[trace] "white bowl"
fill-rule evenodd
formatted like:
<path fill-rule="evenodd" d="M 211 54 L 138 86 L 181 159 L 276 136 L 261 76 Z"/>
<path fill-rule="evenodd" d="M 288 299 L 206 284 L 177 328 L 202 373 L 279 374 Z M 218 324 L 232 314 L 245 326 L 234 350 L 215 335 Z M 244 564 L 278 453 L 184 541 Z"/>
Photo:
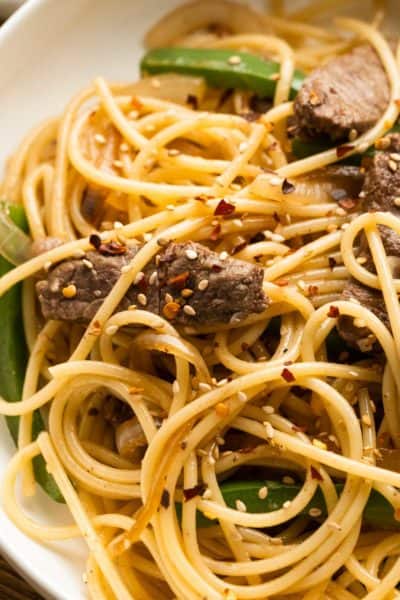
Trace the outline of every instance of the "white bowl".
<path fill-rule="evenodd" d="M 0 122 L 1 139 L 0 150 L 0 166 L 30 128 L 41 120 L 62 110 L 70 96 L 100 74 L 111 80 L 128 80 L 136 78 L 138 61 L 142 53 L 141 41 L 144 33 L 163 13 L 179 4 L 179 0 L 41 0 L 29 0 L 0 30 L 0 95 L 1 99 Z M 61 600 L 79 600 L 86 597 L 82 577 L 86 553 L 84 542 L 74 541 L 43 546 L 31 541 L 14 527 L 0 509 L 0 550 L 19 571 L 46 597 Z M 69 521 L 68 511 L 48 499 L 43 492 L 27 505 L 27 512 L 45 523 Z M 0 477 L 15 450 L 2 419 L 0 419 Z M 0 7 L 7 9 L 21 2 L 6 2 L 0 0 Z M 392 3 L 398 7 L 397 0 Z"/>

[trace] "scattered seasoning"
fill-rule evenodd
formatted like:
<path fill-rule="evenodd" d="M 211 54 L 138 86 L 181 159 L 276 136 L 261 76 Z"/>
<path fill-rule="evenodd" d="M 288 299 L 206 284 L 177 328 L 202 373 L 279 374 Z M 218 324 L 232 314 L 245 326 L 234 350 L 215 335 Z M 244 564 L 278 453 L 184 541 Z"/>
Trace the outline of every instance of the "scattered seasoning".
<path fill-rule="evenodd" d="M 158 278 L 158 274 L 157 271 L 154 271 L 150 276 L 149 280 L 149 284 L 152 285 L 153 285 L 157 282 Z"/>
<path fill-rule="evenodd" d="M 295 376 L 293 374 L 289 369 L 285 368 L 284 368 L 281 373 L 281 377 L 287 382 L 292 382 L 296 380 Z"/>
<path fill-rule="evenodd" d="M 285 279 L 282 279 L 275 281 L 275 284 L 281 287 L 284 287 L 288 285 L 289 281 Z"/>
<path fill-rule="evenodd" d="M 337 147 L 336 150 L 336 154 L 338 158 L 341 158 L 350 152 L 356 147 L 353 145 L 347 144 L 349 145 L 342 145 Z"/>
<path fill-rule="evenodd" d="M 320 473 L 315 467 L 311 465 L 310 469 L 311 473 L 311 478 L 315 480 L 322 481 L 323 481 L 323 478 Z"/>
<path fill-rule="evenodd" d="M 186 502 L 198 496 L 202 496 L 205 491 L 205 486 L 204 484 L 200 484 L 190 488 L 183 489 L 183 493 L 184 501 Z"/>
<path fill-rule="evenodd" d="M 235 206 L 232 204 L 223 199 L 221 199 L 218 204 L 214 212 L 214 215 L 219 216 L 224 216 L 231 215 L 235 210 Z"/>
<path fill-rule="evenodd" d="M 204 279 L 200 281 L 198 285 L 198 289 L 201 291 L 205 291 L 207 289 L 209 285 L 209 281 L 206 279 Z"/>
<path fill-rule="evenodd" d="M 195 291 L 189 288 L 184 288 L 181 292 L 181 296 L 184 298 L 188 298 L 192 296 L 194 292 Z"/>
<path fill-rule="evenodd" d="M 221 226 L 219 222 L 217 225 L 216 224 L 210 235 L 210 240 L 212 241 L 216 241 L 219 239 L 221 232 Z"/>
<path fill-rule="evenodd" d="M 284 476 L 282 479 L 282 483 L 286 484 L 287 485 L 292 485 L 296 482 L 295 481 L 292 477 L 288 476 Z"/>
<path fill-rule="evenodd" d="M 275 411 L 274 407 L 269 405 L 265 405 L 267 406 L 263 406 L 262 409 L 265 413 L 270 415 L 274 413 Z"/>
<path fill-rule="evenodd" d="M 222 260 L 226 260 L 229 256 L 228 252 L 224 251 L 223 251 L 219 254 L 219 258 Z"/>
<path fill-rule="evenodd" d="M 190 260 L 196 260 L 198 257 L 198 255 L 196 251 L 192 249 L 187 249 L 185 253 L 187 258 Z"/>
<path fill-rule="evenodd" d="M 282 193 L 286 195 L 291 193 L 295 191 L 295 185 L 285 178 L 282 183 L 282 188 L 281 186 L 282 192 Z"/>
<path fill-rule="evenodd" d="M 394 160 L 389 160 L 388 163 L 389 168 L 392 172 L 396 172 L 397 170 L 398 165 L 397 164 Z"/>
<path fill-rule="evenodd" d="M 87 259 L 83 259 L 82 262 L 88 269 L 93 269 L 93 263 Z"/>
<path fill-rule="evenodd" d="M 202 498 L 206 500 L 208 500 L 212 498 L 212 493 L 211 489 L 207 488 L 202 495 Z"/>
<path fill-rule="evenodd" d="M 395 206 L 400 207 L 400 197 L 396 197 L 393 202 Z"/>
<path fill-rule="evenodd" d="M 170 492 L 167 490 L 163 490 L 160 503 L 163 508 L 168 509 L 170 505 Z"/>
<path fill-rule="evenodd" d="M 133 285 L 138 285 L 145 277 L 145 276 L 144 272 L 140 271 L 139 271 L 135 277 L 133 283 L 135 284 Z"/>
<path fill-rule="evenodd" d="M 97 249 L 99 253 L 105 256 L 111 256 L 122 255 L 127 252 L 127 246 L 120 242 L 113 240 L 101 243 Z"/>
<path fill-rule="evenodd" d="M 197 110 L 199 106 L 199 102 L 197 96 L 196 96 L 192 94 L 188 94 L 188 95 L 186 99 L 186 103 L 190 105 L 193 110 Z"/>
<path fill-rule="evenodd" d="M 371 419 L 370 419 L 369 415 L 363 415 L 361 418 L 362 423 L 368 427 L 371 427 L 372 425 Z"/>
<path fill-rule="evenodd" d="M 228 63 L 231 65 L 238 65 L 241 63 L 241 59 L 240 56 L 234 55 L 233 55 L 228 58 Z"/>
<path fill-rule="evenodd" d="M 291 501 L 289 500 L 288 500 L 284 502 L 282 506 L 283 506 L 284 509 L 288 509 L 291 505 Z"/>
<path fill-rule="evenodd" d="M 190 274 L 188 270 L 179 274 L 168 279 L 167 284 L 181 290 L 185 288 L 187 280 L 188 280 Z"/>
<path fill-rule="evenodd" d="M 316 508 L 311 508 L 308 513 L 309 515 L 310 516 L 315 518 L 321 516 L 322 514 L 322 513 L 321 509 L 314 507 Z"/>
<path fill-rule="evenodd" d="M 264 486 L 259 489 L 258 494 L 259 499 L 263 500 L 266 499 L 266 498 L 268 494 L 268 490 L 267 486 Z"/>
<path fill-rule="evenodd" d="M 65 298 L 69 299 L 74 298 L 77 294 L 77 289 L 75 285 L 73 284 L 67 286 L 62 289 L 62 294 Z"/>
<path fill-rule="evenodd" d="M 240 402 L 247 402 L 248 398 L 246 394 L 242 391 L 238 392 L 238 398 Z"/>
<path fill-rule="evenodd" d="M 202 391 L 207 392 L 212 390 L 212 389 L 211 385 L 203 382 L 200 382 L 198 385 L 199 389 Z"/>
<path fill-rule="evenodd" d="M 139 293 L 137 297 L 137 299 L 140 305 L 145 306 L 147 305 L 147 296 L 145 294 L 141 293 Z"/>
<path fill-rule="evenodd" d="M 180 390 L 180 385 L 178 381 L 176 380 L 175 379 L 172 385 L 172 390 L 174 394 L 178 394 Z"/>
<path fill-rule="evenodd" d="M 366 263 L 367 262 L 367 258 L 365 257 L 357 257 L 356 262 L 361 265 Z"/>
<path fill-rule="evenodd" d="M 275 433 L 271 423 L 267 422 L 264 423 L 266 434 L 268 439 L 272 439 L 274 437 Z"/>
<path fill-rule="evenodd" d="M 102 145 L 106 143 L 106 139 L 105 136 L 99 133 L 98 133 L 94 135 L 94 138 L 97 143 Z"/>
<path fill-rule="evenodd" d="M 136 96 L 132 96 L 130 103 L 131 103 L 132 108 L 138 111 L 139 111 L 143 108 L 143 104 L 142 103 Z"/>
<path fill-rule="evenodd" d="M 330 306 L 327 316 L 331 318 L 335 318 L 339 317 L 340 313 L 339 309 L 335 306 Z"/>
<path fill-rule="evenodd" d="M 217 415 L 218 416 L 223 418 L 228 416 L 230 413 L 229 407 L 228 407 L 225 403 L 221 402 L 215 405 L 215 411 Z"/>
<path fill-rule="evenodd" d="M 191 306 L 189 305 L 185 305 L 183 308 L 184 313 L 189 316 L 195 316 L 196 314 L 196 313 L 195 309 Z"/>
<path fill-rule="evenodd" d="M 350 142 L 354 142 L 355 140 L 358 136 L 358 131 L 354 128 L 352 128 L 349 133 L 349 134 L 348 138 Z"/>
<path fill-rule="evenodd" d="M 236 509 L 240 512 L 247 512 L 247 507 L 245 503 L 242 500 L 238 499 L 235 502 Z"/>
<path fill-rule="evenodd" d="M 177 302 L 171 301 L 172 302 L 167 302 L 164 306 L 162 311 L 164 316 L 169 320 L 172 320 L 176 317 L 179 312 L 181 308 L 179 304 Z"/>

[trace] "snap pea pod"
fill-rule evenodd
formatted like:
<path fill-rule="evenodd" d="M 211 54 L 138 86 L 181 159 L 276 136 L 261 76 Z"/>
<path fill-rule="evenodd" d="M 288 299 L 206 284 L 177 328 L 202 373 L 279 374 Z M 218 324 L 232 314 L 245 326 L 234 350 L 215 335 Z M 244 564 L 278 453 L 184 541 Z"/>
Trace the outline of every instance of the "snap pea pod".
<path fill-rule="evenodd" d="M 226 481 L 221 484 L 221 490 L 225 501 L 229 507 L 235 508 L 237 500 L 241 500 L 246 506 L 248 513 L 255 513 L 270 512 L 280 509 L 286 501 L 292 501 L 299 492 L 301 488 L 300 484 L 286 484 L 276 481 Z M 363 514 L 363 525 L 371 529 L 400 530 L 400 523 L 395 519 L 392 505 L 380 494 L 374 490 L 372 490 Z M 314 512 L 311 518 L 320 521 L 327 517 L 326 505 L 320 488 L 319 487 L 309 505 L 299 514 L 310 517 L 309 511 L 314 508 L 320 510 Z M 197 525 L 201 528 L 211 526 L 217 522 L 205 517 L 202 513 L 197 512 Z M 266 485 L 268 492 L 265 499 L 260 498 L 259 491 Z M 339 496 L 342 492 L 344 484 L 338 483 L 336 489 Z M 178 516 L 181 512 L 181 507 L 178 503 L 177 508 Z"/>
<path fill-rule="evenodd" d="M 185 48 L 171 47 L 151 50 L 143 57 L 140 67 L 143 73 L 156 74 L 171 72 L 186 75 L 203 77 L 210 87 L 230 89 L 250 90 L 261 97 L 273 98 L 279 77 L 280 65 L 274 61 L 266 60 L 254 54 L 221 49 Z M 294 98 L 299 90 L 304 79 L 304 74 L 296 70 L 291 84 L 290 97 Z"/>
<path fill-rule="evenodd" d="M 21 310 L 21 285 L 16 285 L 0 298 L 0 329 L 1 333 L 0 356 L 0 395 L 9 402 L 21 401 L 23 385 L 28 354 L 23 330 Z M 51 498 L 58 502 L 63 502 L 63 498 L 53 478 L 47 471 L 43 457 L 39 455 L 32 461 L 36 480 Z M 6 209 L 13 222 L 26 232 L 28 227 L 24 212 L 21 206 L 9 204 Z M 45 428 L 43 420 L 39 411 L 34 411 L 32 427 L 32 435 L 34 440 Z M 7 417 L 7 425 L 15 443 L 17 444 L 19 423 L 19 417 Z M 0 255 L 0 277 L 11 270 L 14 266 Z"/>

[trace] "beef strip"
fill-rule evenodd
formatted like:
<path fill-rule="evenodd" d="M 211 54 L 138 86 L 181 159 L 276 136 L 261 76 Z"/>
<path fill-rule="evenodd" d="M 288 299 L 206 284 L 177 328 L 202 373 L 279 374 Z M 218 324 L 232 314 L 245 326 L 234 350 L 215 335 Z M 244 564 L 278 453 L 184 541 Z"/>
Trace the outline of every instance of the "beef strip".
<path fill-rule="evenodd" d="M 131 286 L 119 306 L 120 311 L 133 305 L 163 316 L 180 325 L 197 325 L 223 323 L 237 323 L 254 313 L 261 313 L 269 303 L 262 289 L 263 269 L 229 257 L 225 258 L 197 242 L 168 243 L 153 261 L 146 266 L 141 280 Z M 120 276 L 122 268 L 132 260 L 141 246 L 136 245 L 116 254 L 110 253 L 106 249 L 88 252 L 84 258 L 66 260 L 53 267 L 48 273 L 46 278 L 37 283 L 36 288 L 44 318 L 49 319 L 85 323 L 90 321 Z"/>
<path fill-rule="evenodd" d="M 371 128 L 381 116 L 389 102 L 389 83 L 379 58 L 371 46 L 364 45 L 356 48 L 348 53 L 333 59 L 311 73 L 304 82 L 295 100 L 294 107 L 298 135 L 304 138 L 326 135 L 333 141 L 347 139 L 353 129 L 359 134 Z"/>
<path fill-rule="evenodd" d="M 362 193 L 363 198 L 362 211 L 386 211 L 400 217 L 400 207 L 396 205 L 396 200 L 400 195 L 400 164 L 393 160 L 394 154 L 400 153 L 400 134 L 393 134 L 387 136 L 380 141 L 377 147 L 385 150 L 377 151 L 366 172 Z M 380 291 L 366 286 L 354 278 L 350 278 L 345 287 L 342 295 L 342 299 L 355 301 L 368 308 L 390 329 L 390 325 L 383 297 Z M 339 319 L 338 329 L 340 334 L 349 344 L 362 350 L 371 349 L 371 343 L 368 343 L 369 330 L 363 327 L 355 328 L 352 317 L 344 316 Z M 383 226 L 379 226 L 382 241 L 388 257 L 400 257 L 400 238 L 393 230 Z M 364 267 L 371 272 L 376 273 L 375 267 L 364 237 L 361 241 L 360 256 L 366 259 Z M 394 269 L 394 276 L 399 277 L 398 273 Z"/>

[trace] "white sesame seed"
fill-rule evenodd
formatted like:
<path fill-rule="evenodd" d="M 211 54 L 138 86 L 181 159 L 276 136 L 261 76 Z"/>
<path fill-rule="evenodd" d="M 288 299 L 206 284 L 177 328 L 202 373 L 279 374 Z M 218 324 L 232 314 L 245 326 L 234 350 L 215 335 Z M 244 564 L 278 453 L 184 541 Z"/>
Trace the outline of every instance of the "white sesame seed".
<path fill-rule="evenodd" d="M 172 148 L 167 150 L 168 155 L 173 157 L 174 156 L 178 156 L 180 153 L 180 151 L 176 149 Z"/>
<path fill-rule="evenodd" d="M 242 228 L 243 226 L 243 221 L 242 223 L 241 219 L 234 219 L 232 222 L 235 226 L 236 227 Z"/>
<path fill-rule="evenodd" d="M 125 143 L 121 143 L 119 148 L 121 152 L 128 152 L 129 150 L 129 146 L 128 144 L 124 142 Z"/>
<path fill-rule="evenodd" d="M 259 489 L 258 494 L 259 499 L 263 500 L 266 499 L 266 498 L 268 494 L 268 490 L 267 486 L 264 486 Z"/>
<path fill-rule="evenodd" d="M 148 232 L 146 233 L 144 233 L 143 236 L 144 241 L 147 242 L 151 241 L 153 237 L 153 234 Z"/>
<path fill-rule="evenodd" d="M 83 259 L 82 262 L 87 268 L 92 269 L 93 269 L 93 264 L 90 260 L 86 259 Z"/>
<path fill-rule="evenodd" d="M 267 438 L 272 439 L 274 436 L 274 430 L 272 426 L 269 422 L 265 422 L 267 423 L 264 423 L 266 431 Z"/>
<path fill-rule="evenodd" d="M 361 265 L 366 263 L 367 262 L 367 258 L 365 257 L 358 257 L 356 260 L 358 264 L 362 264 Z"/>
<path fill-rule="evenodd" d="M 113 228 L 116 229 L 120 229 L 124 227 L 123 223 L 119 221 L 115 221 L 113 224 Z"/>
<path fill-rule="evenodd" d="M 353 129 L 350 130 L 348 138 L 350 142 L 356 141 L 354 140 L 358 137 L 358 133 L 357 130 L 353 128 Z"/>
<path fill-rule="evenodd" d="M 283 484 L 292 485 L 296 482 L 295 481 L 292 477 L 288 476 L 284 476 L 282 479 Z"/>
<path fill-rule="evenodd" d="M 137 299 L 140 305 L 145 306 L 147 305 L 147 298 L 145 294 L 141 293 L 139 295 L 138 293 Z"/>
<path fill-rule="evenodd" d="M 262 409 L 266 414 L 273 414 L 275 411 L 273 406 L 265 405 L 267 406 L 263 406 Z"/>
<path fill-rule="evenodd" d="M 366 321 L 360 318 L 355 318 L 353 322 L 354 326 L 358 328 L 362 328 L 366 327 Z"/>
<path fill-rule="evenodd" d="M 128 113 L 128 118 L 132 120 L 136 120 L 138 118 L 139 114 L 140 113 L 136 110 L 133 110 Z"/>
<path fill-rule="evenodd" d="M 172 390 L 174 394 L 178 394 L 180 391 L 180 385 L 178 381 L 176 380 L 175 379 L 172 385 Z"/>
<path fill-rule="evenodd" d="M 400 162 L 400 153 L 391 153 L 390 155 L 390 159 L 391 159 L 397 162 Z"/>
<path fill-rule="evenodd" d="M 118 330 L 118 327 L 115 325 L 109 325 L 105 330 L 105 334 L 109 336 L 113 336 Z"/>
<path fill-rule="evenodd" d="M 233 55 L 228 58 L 228 63 L 231 65 L 238 65 L 241 63 L 241 59 L 240 56 L 234 55 Z"/>
<path fill-rule="evenodd" d="M 209 384 L 202 382 L 201 381 L 198 385 L 199 389 L 202 391 L 207 392 L 212 390 L 212 388 Z"/>
<path fill-rule="evenodd" d="M 243 512 L 247 512 L 247 507 L 245 503 L 242 500 L 238 499 L 235 502 L 236 508 L 238 511 Z"/>
<path fill-rule="evenodd" d="M 239 145 L 239 152 L 241 153 L 245 152 L 248 148 L 249 146 L 248 142 L 241 142 Z"/>
<path fill-rule="evenodd" d="M 96 133 L 94 137 L 95 141 L 100 144 L 104 144 L 106 143 L 106 139 L 105 136 L 99 133 Z"/>
<path fill-rule="evenodd" d="M 149 281 L 150 285 L 154 285 L 157 281 L 158 279 L 158 275 L 157 271 L 154 271 L 150 276 Z"/>
<path fill-rule="evenodd" d="M 215 465 L 216 462 L 214 458 L 210 455 L 209 455 L 207 459 L 208 464 L 211 466 Z"/>
<path fill-rule="evenodd" d="M 166 293 L 165 296 L 165 302 L 168 303 L 172 302 L 174 301 L 172 295 L 168 293 Z"/>
<path fill-rule="evenodd" d="M 400 207 L 400 197 L 396 197 L 393 202 L 395 206 Z"/>
<path fill-rule="evenodd" d="M 185 305 L 183 308 L 184 313 L 188 315 L 189 316 L 194 316 L 196 315 L 196 311 L 195 310 L 192 306 L 188 305 Z"/>
<path fill-rule="evenodd" d="M 274 186 L 278 186 L 282 184 L 283 181 L 281 177 L 277 176 L 272 176 L 269 180 L 270 185 Z"/>
<path fill-rule="evenodd" d="M 133 281 L 134 285 L 140 284 L 139 283 L 144 279 L 145 275 L 144 272 L 140 271 L 139 271 L 135 277 L 134 282 Z"/>
<path fill-rule="evenodd" d="M 308 513 L 311 517 L 318 517 L 322 515 L 322 513 L 321 509 L 317 508 L 311 508 Z"/>
<path fill-rule="evenodd" d="M 240 402 L 247 402 L 248 398 L 246 394 L 242 391 L 238 392 L 238 398 Z"/>
<path fill-rule="evenodd" d="M 228 383 L 228 379 L 226 378 L 222 378 L 224 379 L 219 380 L 216 385 L 219 387 L 221 387 L 227 384 Z"/>
<path fill-rule="evenodd" d="M 211 499 L 212 497 L 212 491 L 208 488 L 207 488 L 202 495 L 203 499 Z"/>
<path fill-rule="evenodd" d="M 283 506 L 284 509 L 288 509 L 291 505 L 291 501 L 289 500 L 288 500 L 284 502 L 282 506 Z"/>
<path fill-rule="evenodd" d="M 209 281 L 205 279 L 204 279 L 200 281 L 198 285 L 198 289 L 201 291 L 205 291 L 207 288 L 209 284 Z"/>
<path fill-rule="evenodd" d="M 365 415 L 367 414 L 363 415 L 361 419 L 362 423 L 368 427 L 371 427 L 372 425 L 371 419 L 370 419 L 369 415 Z"/>
<path fill-rule="evenodd" d="M 219 258 L 222 260 L 226 260 L 229 256 L 228 252 L 224 251 L 223 251 L 219 254 Z"/>
<path fill-rule="evenodd" d="M 187 249 L 185 253 L 187 258 L 190 260 L 194 260 L 198 258 L 198 255 L 196 251 L 190 248 L 188 249 Z"/>
<path fill-rule="evenodd" d="M 389 160 L 388 165 L 390 170 L 393 172 L 397 171 L 397 166 L 398 166 L 396 162 L 392 160 Z"/>
<path fill-rule="evenodd" d="M 129 272 L 131 268 L 130 265 L 124 265 L 121 269 L 121 273 L 125 273 Z"/>

